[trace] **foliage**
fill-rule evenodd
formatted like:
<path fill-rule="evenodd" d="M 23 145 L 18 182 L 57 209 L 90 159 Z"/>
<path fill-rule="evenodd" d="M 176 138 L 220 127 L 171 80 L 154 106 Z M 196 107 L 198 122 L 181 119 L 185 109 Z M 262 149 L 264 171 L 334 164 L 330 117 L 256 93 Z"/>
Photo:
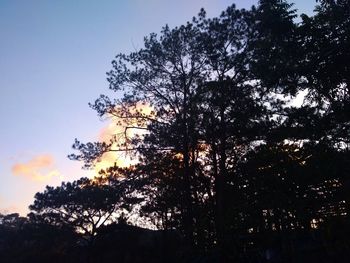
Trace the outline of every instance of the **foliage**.
<path fill-rule="evenodd" d="M 349 192 L 350 93 L 349 68 L 349 1 L 320 1 L 313 16 L 301 15 L 301 22 L 296 22 L 296 12 L 293 5 L 283 0 L 261 0 L 258 6 L 247 10 L 230 6 L 217 18 L 207 18 L 204 9 L 187 24 L 171 29 L 166 25 L 159 34 L 152 34 L 144 39 L 144 47 L 127 54 L 118 54 L 112 62 L 112 70 L 106 74 L 110 90 L 124 93 L 122 98 L 114 99 L 102 94 L 91 106 L 100 117 L 110 118 L 123 128 L 123 132 L 112 137 L 109 142 L 95 142 L 83 143 L 76 140 L 72 148 L 78 152 L 70 155 L 71 159 L 82 161 L 87 169 L 107 152 L 125 152 L 138 159 L 138 164 L 122 169 L 115 166 L 100 172 L 100 177 L 93 180 L 85 178 L 56 187 L 47 187 L 43 193 L 38 193 L 31 208 L 30 222 L 60 229 L 73 229 L 89 240 L 109 240 L 99 229 L 118 229 L 117 225 L 103 226 L 116 221 L 121 214 L 121 222 L 156 226 L 159 230 L 180 231 L 188 250 L 178 249 L 185 255 L 195 254 L 212 262 L 262 262 L 262 254 L 281 262 L 311 262 L 320 258 L 311 252 L 315 251 L 330 261 L 345 251 L 350 243 L 335 225 L 342 225 L 348 232 Z M 9 229 L 17 229 L 23 220 L 14 215 L 0 218 L 0 222 Z M 302 96 L 302 106 L 294 107 L 292 101 Z M 303 249 L 310 252 L 310 258 L 300 256 Z M 337 246 L 325 245 L 338 237 Z"/>
<path fill-rule="evenodd" d="M 99 184 L 87 178 L 82 178 L 76 181 L 65 183 L 58 187 L 51 187 L 47 186 L 45 192 L 36 194 L 34 203 L 29 207 L 32 211 L 29 215 L 31 221 L 43 223 L 60 227 L 72 227 L 85 235 L 90 239 L 95 235 L 98 228 L 105 224 L 116 220 L 114 214 L 121 203 L 123 193 L 121 189 L 105 184 Z"/>

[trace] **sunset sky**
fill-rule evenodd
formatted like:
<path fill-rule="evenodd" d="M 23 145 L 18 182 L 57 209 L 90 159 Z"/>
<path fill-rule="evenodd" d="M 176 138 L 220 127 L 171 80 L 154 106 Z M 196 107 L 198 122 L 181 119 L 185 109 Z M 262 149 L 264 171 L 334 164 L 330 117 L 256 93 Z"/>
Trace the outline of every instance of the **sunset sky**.
<path fill-rule="evenodd" d="M 102 93 L 109 93 L 105 73 L 111 69 L 111 62 L 115 54 L 130 51 L 142 47 L 142 38 L 152 32 L 158 32 L 167 22 L 171 27 L 183 24 L 197 14 L 201 7 L 205 8 L 209 17 L 216 16 L 233 2 L 228 0 L 117 0 L 111 1 L 73 0 L 47 1 L 31 0 L 26 1 L 8 0 L 0 0 L 0 111 L 1 115 L 0 138 L 0 213 L 18 212 L 24 215 L 28 212 L 27 208 L 36 192 L 44 190 L 45 185 L 58 185 L 63 180 L 73 180 L 83 176 L 92 176 L 95 172 L 80 170 L 82 164 L 68 160 L 67 155 L 72 152 L 71 146 L 75 138 L 85 141 L 94 141 L 108 135 L 113 129 L 113 124 L 101 121 L 93 110 L 88 107 L 88 102 L 92 102 Z M 300 12 L 311 14 L 315 4 L 315 0 L 297 0 L 295 6 Z M 258 2 L 254 0 L 235 0 L 236 6 L 247 8 Z"/>

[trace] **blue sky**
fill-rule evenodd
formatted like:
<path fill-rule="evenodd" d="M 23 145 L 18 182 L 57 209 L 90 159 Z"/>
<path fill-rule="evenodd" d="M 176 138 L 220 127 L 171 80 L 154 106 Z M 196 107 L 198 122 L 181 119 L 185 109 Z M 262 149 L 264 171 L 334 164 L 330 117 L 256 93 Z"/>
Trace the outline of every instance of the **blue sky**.
<path fill-rule="evenodd" d="M 71 145 L 76 137 L 84 141 L 93 141 L 97 139 L 106 123 L 101 121 L 87 104 L 95 99 L 102 93 L 107 93 L 107 85 L 105 73 L 111 69 L 111 61 L 116 53 L 131 51 L 142 46 L 143 37 L 152 32 L 158 32 L 167 22 L 171 27 L 183 24 L 197 14 L 201 7 L 205 8 L 209 17 L 218 15 L 233 1 L 221 0 L 134 0 L 105 1 L 77 0 L 46 1 L 32 0 L 0 0 L 0 111 L 1 115 L 0 140 L 0 212 L 11 212 L 15 211 L 25 214 L 36 192 L 43 190 L 46 184 L 57 185 L 63 180 L 71 180 L 90 175 L 92 171 L 82 171 L 80 163 L 69 161 L 66 156 L 72 152 Z M 301 12 L 311 13 L 315 0 L 298 0 L 295 7 Z M 247 8 L 258 1 L 250 0 L 236 0 L 237 6 Z"/>

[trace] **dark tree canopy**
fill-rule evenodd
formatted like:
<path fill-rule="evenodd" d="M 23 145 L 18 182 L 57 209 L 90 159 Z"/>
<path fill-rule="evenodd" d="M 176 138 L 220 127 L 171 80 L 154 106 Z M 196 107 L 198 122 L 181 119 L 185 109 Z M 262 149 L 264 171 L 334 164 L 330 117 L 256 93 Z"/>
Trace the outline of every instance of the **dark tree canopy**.
<path fill-rule="evenodd" d="M 112 186 L 103 182 L 99 183 L 86 178 L 82 178 L 76 181 L 65 183 L 58 187 L 51 187 L 47 186 L 44 192 L 36 194 L 34 203 L 30 206 L 31 212 L 29 215 L 32 221 L 62 227 L 72 227 L 86 235 L 90 239 L 95 235 L 98 228 L 104 224 L 116 221 L 116 211 L 122 205 L 121 201 L 123 197 L 123 191 L 116 186 Z"/>
<path fill-rule="evenodd" d="M 88 239 L 90 248 L 95 251 L 109 240 L 119 240 L 118 235 L 131 237 L 147 235 L 159 246 L 166 233 L 173 233 L 173 240 L 182 240 L 175 250 L 180 262 L 325 262 L 342 262 L 349 257 L 349 224 L 350 110 L 350 57 L 349 50 L 350 10 L 349 1 L 341 0 L 319 1 L 312 16 L 302 15 L 298 21 L 297 6 L 282 0 L 261 0 L 257 7 L 246 10 L 230 6 L 218 17 L 208 19 L 204 9 L 190 22 L 172 29 L 166 25 L 159 34 L 152 33 L 144 39 L 144 47 L 127 54 L 118 54 L 112 62 L 112 70 L 106 74 L 110 90 L 123 95 L 115 98 L 103 95 L 89 105 L 101 117 L 110 118 L 123 128 L 123 132 L 113 135 L 108 142 L 74 142 L 73 149 L 77 151 L 68 157 L 84 162 L 85 168 L 90 168 L 107 152 L 123 152 L 137 160 L 136 164 L 126 168 L 112 167 L 100 172 L 100 176 L 92 180 L 85 178 L 56 187 L 47 187 L 45 191 L 37 194 L 28 219 L 14 215 L 0 216 L 0 230 L 9 233 L 29 225 L 39 229 L 64 230 L 68 240 L 78 240 L 74 235 Z M 126 226 L 132 223 L 158 229 L 154 232 Z M 129 252 L 106 255 L 130 255 L 131 248 Z"/>

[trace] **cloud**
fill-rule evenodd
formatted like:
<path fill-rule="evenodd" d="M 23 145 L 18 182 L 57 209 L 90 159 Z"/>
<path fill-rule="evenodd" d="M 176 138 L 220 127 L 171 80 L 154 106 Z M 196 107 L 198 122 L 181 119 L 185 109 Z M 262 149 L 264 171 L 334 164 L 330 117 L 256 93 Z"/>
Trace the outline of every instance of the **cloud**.
<path fill-rule="evenodd" d="M 134 163 L 129 156 L 124 152 L 116 152 L 110 151 L 112 152 L 107 152 L 102 155 L 97 161 L 96 159 L 94 170 L 97 175 L 100 170 L 104 170 L 115 165 L 119 167 L 127 167 Z M 116 124 L 116 122 L 112 119 L 110 123 L 106 127 L 102 128 L 98 136 L 98 140 L 102 142 L 108 142 L 115 136 L 119 137 L 119 142 L 121 142 L 123 138 L 123 134 L 124 132 L 122 127 Z M 114 142 L 112 147 L 118 148 L 117 144 L 118 143 Z M 130 136 L 130 134 L 127 135 Z"/>
<path fill-rule="evenodd" d="M 144 130 L 136 128 L 137 127 L 146 127 L 147 120 L 139 121 L 143 118 L 119 118 L 110 114 L 109 119 L 109 124 L 102 128 L 98 136 L 99 141 L 103 141 L 107 142 L 114 137 L 121 138 L 125 138 L 125 127 L 129 127 L 126 132 L 127 137 L 132 137 L 137 134 L 140 135 L 144 134 Z M 122 107 L 116 107 L 116 112 L 122 112 L 119 114 L 126 115 L 124 114 L 131 115 L 142 117 L 155 117 L 155 113 L 153 108 L 149 104 L 145 103 L 138 102 L 137 104 L 129 107 L 125 105 Z M 130 128 L 134 126 L 135 128 Z"/>
<path fill-rule="evenodd" d="M 145 127 L 145 123 L 141 122 L 137 122 L 136 119 L 120 119 L 114 116 L 110 116 L 108 124 L 103 128 L 100 131 L 98 135 L 98 140 L 101 142 L 110 142 L 111 139 L 115 139 L 114 140 L 112 148 L 119 148 L 117 144 L 123 144 L 125 141 L 125 127 Z M 100 170 L 108 168 L 115 165 L 119 167 L 127 167 L 136 163 L 137 161 L 131 159 L 127 152 L 106 152 L 96 161 L 94 170 L 97 174 Z M 149 104 L 137 103 L 137 104 L 128 108 L 124 110 L 128 110 L 130 114 L 136 114 L 141 116 L 154 117 L 154 109 Z M 126 133 L 127 138 L 131 138 L 136 135 L 143 135 L 146 130 L 129 128 Z M 118 108 L 115 110 L 118 111 Z"/>
<path fill-rule="evenodd" d="M 48 181 L 55 177 L 62 179 L 62 176 L 58 170 L 54 168 L 54 160 L 51 155 L 45 154 L 47 155 L 39 155 L 33 158 L 25 163 L 17 163 L 12 166 L 12 174 L 16 176 L 22 176 L 26 178 L 30 179 L 34 181 Z"/>

